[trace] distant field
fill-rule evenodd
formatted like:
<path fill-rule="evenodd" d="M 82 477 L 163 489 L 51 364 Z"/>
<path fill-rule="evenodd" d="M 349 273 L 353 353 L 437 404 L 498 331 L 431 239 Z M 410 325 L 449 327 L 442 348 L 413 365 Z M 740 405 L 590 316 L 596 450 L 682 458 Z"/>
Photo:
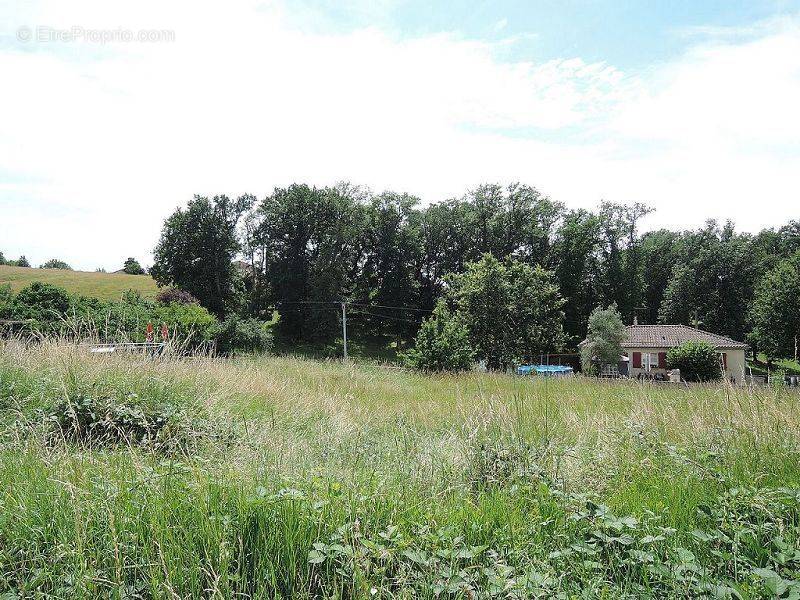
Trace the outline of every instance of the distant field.
<path fill-rule="evenodd" d="M 70 292 L 106 300 L 118 299 L 122 293 L 130 289 L 138 290 L 146 297 L 154 297 L 157 291 L 156 282 L 148 275 L 136 275 L 74 271 L 55 269 L 26 268 L 9 266 L 0 266 L 0 285 L 10 283 L 14 291 L 18 291 L 27 285 L 35 281 L 41 281 L 62 287 Z"/>

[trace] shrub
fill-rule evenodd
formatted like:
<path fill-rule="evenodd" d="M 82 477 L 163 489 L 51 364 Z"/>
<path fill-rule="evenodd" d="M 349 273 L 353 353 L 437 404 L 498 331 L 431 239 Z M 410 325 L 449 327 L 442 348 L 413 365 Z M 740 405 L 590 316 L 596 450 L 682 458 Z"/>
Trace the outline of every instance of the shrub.
<path fill-rule="evenodd" d="M 51 259 L 44 263 L 39 267 L 42 269 L 53 269 L 72 270 L 72 267 L 64 261 L 59 259 Z"/>
<path fill-rule="evenodd" d="M 28 260 L 25 256 L 26 255 L 21 255 L 17 261 L 16 262 L 16 266 L 21 267 L 29 268 L 31 266 L 29 261 Z"/>
<path fill-rule="evenodd" d="M 107 303 L 102 311 L 98 313 L 94 319 L 102 338 L 112 341 L 123 341 L 144 342 L 147 322 L 155 322 L 156 304 L 145 298 L 137 291 L 129 290 L 122 295 L 121 301 Z"/>
<path fill-rule="evenodd" d="M 272 346 L 272 336 L 265 328 L 264 324 L 254 318 L 242 319 L 236 316 L 232 316 L 215 326 L 213 337 L 217 351 L 221 354 L 231 354 L 237 351 L 248 352 L 264 352 L 270 350 Z"/>
<path fill-rule="evenodd" d="M 451 313 L 441 301 L 436 307 L 431 317 L 424 321 L 417 335 L 414 348 L 401 356 L 407 365 L 415 369 L 430 371 L 464 371 L 470 369 L 475 359 L 475 352 L 470 343 L 469 330 L 459 315 Z"/>
<path fill-rule="evenodd" d="M 199 304 L 198 299 L 193 296 L 190 292 L 174 287 L 169 287 L 160 291 L 156 297 L 157 302 L 163 305 L 167 305 L 175 303 L 184 305 L 187 304 Z"/>
<path fill-rule="evenodd" d="M 0 318 L 4 317 L 13 297 L 11 285 L 9 284 L 0 285 Z"/>
<path fill-rule="evenodd" d="M 597 308 L 590 314 L 586 342 L 580 350 L 583 371 L 587 373 L 599 371 L 598 367 L 609 364 L 617 364 L 622 353 L 621 345 L 626 336 L 626 330 L 616 306 L 613 305 L 605 309 Z"/>
<path fill-rule="evenodd" d="M 197 411 L 186 404 L 186 399 L 179 396 L 172 398 L 157 398 L 144 391 L 143 396 L 118 385 L 91 384 L 74 384 L 69 387 L 66 397 L 45 412 L 50 443 L 64 441 L 89 447 L 112 447 L 120 445 L 141 446 L 163 452 L 188 452 L 194 450 L 198 441 L 211 433 L 206 422 L 197 417 Z"/>
<path fill-rule="evenodd" d="M 31 320 L 28 329 L 46 331 L 51 331 L 55 330 L 66 314 L 70 306 L 70 298 L 66 290 L 50 284 L 39 282 L 34 282 L 21 290 L 14 298 L 10 306 L 11 318 L 21 320 Z"/>
<path fill-rule="evenodd" d="M 217 319 L 204 308 L 197 304 L 184 304 L 172 303 L 167 306 L 161 306 L 156 308 L 153 321 L 154 325 L 160 323 L 166 323 L 171 333 L 171 338 L 179 340 L 190 348 L 197 348 L 205 342 L 210 342 L 213 338 L 213 334 L 217 324 Z"/>
<path fill-rule="evenodd" d="M 670 349 L 667 354 L 667 366 L 671 369 L 679 369 L 683 380 L 690 381 L 713 381 L 721 378 L 722 374 L 719 354 L 715 347 L 705 342 L 694 342 L 690 341 Z"/>

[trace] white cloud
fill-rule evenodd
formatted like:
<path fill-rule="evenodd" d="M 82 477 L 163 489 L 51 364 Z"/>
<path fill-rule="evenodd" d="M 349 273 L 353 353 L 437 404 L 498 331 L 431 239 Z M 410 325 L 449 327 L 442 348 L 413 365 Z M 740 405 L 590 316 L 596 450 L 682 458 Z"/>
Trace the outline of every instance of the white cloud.
<path fill-rule="evenodd" d="M 131 5 L 89 1 L 72 6 L 48 2 L 25 7 L 26 13 L 4 24 L 12 34 L 19 25 L 87 28 L 174 29 L 175 43 L 64 44 L 59 43 L 16 45 L 0 50 L 0 79 L 13 91 L 0 96 L 3 120 L 0 124 L 0 179 L 0 248 L 7 254 L 25 253 L 38 262 L 56 254 L 86 268 L 115 266 L 132 253 L 147 261 L 163 218 L 195 193 L 268 193 L 273 186 L 302 181 L 323 185 L 345 178 L 374 188 L 406 190 L 433 201 L 462 193 L 469 186 L 488 180 L 523 180 L 574 206 L 590 206 L 601 198 L 655 203 L 659 210 L 650 225 L 694 226 L 707 217 L 735 217 L 746 229 L 780 222 L 792 214 L 784 203 L 796 198 L 800 156 L 797 140 L 799 31 L 784 26 L 742 43 L 702 42 L 681 58 L 643 75 L 623 74 L 612 66 L 571 57 L 542 63 L 499 61 L 493 44 L 443 34 L 405 40 L 375 28 L 334 35 L 300 29 L 283 5 L 172 3 L 141 2 Z"/>

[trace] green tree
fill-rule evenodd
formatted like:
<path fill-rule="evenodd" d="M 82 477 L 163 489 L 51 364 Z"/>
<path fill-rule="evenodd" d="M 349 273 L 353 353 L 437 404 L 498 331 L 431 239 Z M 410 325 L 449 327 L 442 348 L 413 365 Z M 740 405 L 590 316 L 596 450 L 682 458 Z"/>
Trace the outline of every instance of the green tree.
<path fill-rule="evenodd" d="M 31 267 L 31 265 L 25 255 L 21 255 L 16 262 L 16 266 L 21 267 L 27 267 L 25 268 Z"/>
<path fill-rule="evenodd" d="M 420 291 L 420 307 L 431 311 L 435 306 L 445 287 L 446 274 L 462 272 L 467 255 L 471 252 L 471 243 L 465 233 L 466 225 L 466 204 L 459 201 L 451 200 L 444 202 L 433 204 L 425 208 L 420 217 L 421 254 L 417 268 L 417 275 Z"/>
<path fill-rule="evenodd" d="M 800 250 L 791 257 L 780 262 L 762 277 L 757 286 L 753 303 L 750 313 L 753 328 L 751 336 L 759 350 L 765 353 L 769 359 L 791 357 L 797 359 L 798 347 L 800 343 L 800 282 Z"/>
<path fill-rule="evenodd" d="M 602 201 L 598 216 L 601 234 L 600 254 L 599 287 L 603 304 L 616 304 L 624 318 L 630 323 L 635 309 L 641 302 L 642 286 L 640 277 L 641 255 L 639 246 L 638 225 L 640 219 L 650 213 L 652 209 L 641 203 L 626 205 Z"/>
<path fill-rule="evenodd" d="M 358 188 L 343 184 L 336 187 L 319 189 L 303 185 L 294 185 L 285 189 L 276 189 L 273 194 L 260 202 L 256 210 L 256 220 L 250 223 L 251 231 L 248 244 L 256 254 L 264 256 L 263 273 L 258 274 L 266 283 L 261 289 L 267 298 L 256 298 L 251 304 L 263 307 L 278 305 L 280 318 L 275 331 L 282 339 L 294 342 L 302 341 L 325 342 L 333 340 L 339 333 L 339 311 L 332 303 L 348 297 L 352 292 L 363 254 L 364 207 L 361 201 L 363 196 Z"/>
<path fill-rule="evenodd" d="M 747 313 L 753 296 L 754 282 L 757 278 L 757 266 L 749 237 L 735 234 L 731 222 L 721 228 L 711 220 L 703 229 L 688 236 L 684 239 L 686 262 L 676 265 L 664 294 L 658 321 L 665 323 L 681 323 L 688 324 L 743 340 L 747 331 Z"/>
<path fill-rule="evenodd" d="M 62 260 L 53 258 L 47 261 L 40 266 L 41 269 L 51 269 L 72 270 L 72 268 L 69 264 Z"/>
<path fill-rule="evenodd" d="M 440 302 L 434 310 L 432 315 L 424 321 L 417 334 L 414 347 L 401 356 L 407 366 L 420 370 L 429 371 L 451 371 L 455 372 L 468 370 L 472 367 L 475 357 L 475 352 L 471 346 L 469 330 L 461 315 L 450 312 L 444 303 Z"/>
<path fill-rule="evenodd" d="M 675 265 L 684 262 L 682 239 L 680 233 L 667 230 L 657 230 L 645 234 L 640 241 L 641 257 L 642 299 L 641 304 L 645 309 L 644 313 L 639 315 L 644 319 L 643 323 L 656 324 L 666 290 L 672 276 Z"/>
<path fill-rule="evenodd" d="M 598 251 L 600 243 L 600 225 L 598 217 L 589 211 L 581 209 L 566 213 L 558 230 L 553 254 L 558 257 L 555 267 L 555 273 L 561 293 L 567 301 L 564 306 L 565 316 L 565 331 L 569 341 L 573 345 L 585 337 L 590 313 L 599 301 L 599 270 Z"/>
<path fill-rule="evenodd" d="M 605 309 L 599 307 L 594 310 L 589 317 L 586 341 L 581 348 L 581 361 L 584 372 L 588 373 L 608 364 L 617 364 L 623 351 L 622 344 L 627 336 L 626 328 L 616 307 L 613 305 Z"/>
<path fill-rule="evenodd" d="M 129 256 L 124 263 L 123 270 L 126 274 L 139 275 L 145 274 L 147 272 L 145 270 L 135 258 Z"/>
<path fill-rule="evenodd" d="M 241 276 L 232 262 L 241 248 L 237 235 L 237 225 L 243 213 L 250 206 L 251 196 L 243 196 L 233 201 L 226 196 L 216 196 L 212 199 L 195 195 L 185 209 L 178 208 L 164 223 L 160 240 L 154 251 L 155 260 L 150 273 L 160 286 L 173 285 L 189 292 L 199 300 L 203 306 L 216 315 L 221 316 L 238 308 L 241 294 Z"/>
<path fill-rule="evenodd" d="M 417 327 L 409 316 L 415 316 L 414 309 L 420 309 L 420 282 L 417 276 L 420 255 L 422 251 L 419 225 L 419 213 L 416 208 L 419 199 L 406 195 L 401 195 L 387 192 L 372 198 L 366 212 L 364 255 L 363 264 L 357 279 L 355 296 L 359 301 L 368 305 L 399 306 L 410 310 L 395 312 L 392 319 L 362 315 L 368 329 L 372 334 L 385 333 L 403 337 L 413 335 Z M 390 309 L 383 309 L 383 313 Z"/>
<path fill-rule="evenodd" d="M 552 272 L 513 260 L 501 262 L 491 254 L 485 254 L 480 261 L 467 264 L 466 272 L 449 278 L 450 287 L 445 297 L 449 306 L 468 324 L 471 342 L 478 358 L 484 359 L 490 369 L 503 369 L 517 362 L 526 362 L 537 359 L 543 353 L 551 352 L 561 348 L 564 340 L 563 329 L 563 300 L 560 295 Z"/>
<path fill-rule="evenodd" d="M 667 368 L 672 369 L 679 369 L 682 380 L 698 382 L 707 382 L 720 379 L 722 375 L 721 359 L 716 348 L 707 342 L 697 341 L 689 341 L 670 349 L 667 353 Z"/>

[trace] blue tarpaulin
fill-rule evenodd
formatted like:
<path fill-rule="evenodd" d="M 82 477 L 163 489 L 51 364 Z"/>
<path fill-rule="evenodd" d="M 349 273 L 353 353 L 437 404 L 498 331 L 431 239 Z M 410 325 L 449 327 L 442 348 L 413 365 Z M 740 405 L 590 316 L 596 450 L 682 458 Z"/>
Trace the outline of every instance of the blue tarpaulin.
<path fill-rule="evenodd" d="M 528 375 L 532 374 L 541 375 L 568 375 L 573 373 L 572 367 L 559 365 L 521 365 L 517 367 L 517 374 L 522 375 Z"/>

